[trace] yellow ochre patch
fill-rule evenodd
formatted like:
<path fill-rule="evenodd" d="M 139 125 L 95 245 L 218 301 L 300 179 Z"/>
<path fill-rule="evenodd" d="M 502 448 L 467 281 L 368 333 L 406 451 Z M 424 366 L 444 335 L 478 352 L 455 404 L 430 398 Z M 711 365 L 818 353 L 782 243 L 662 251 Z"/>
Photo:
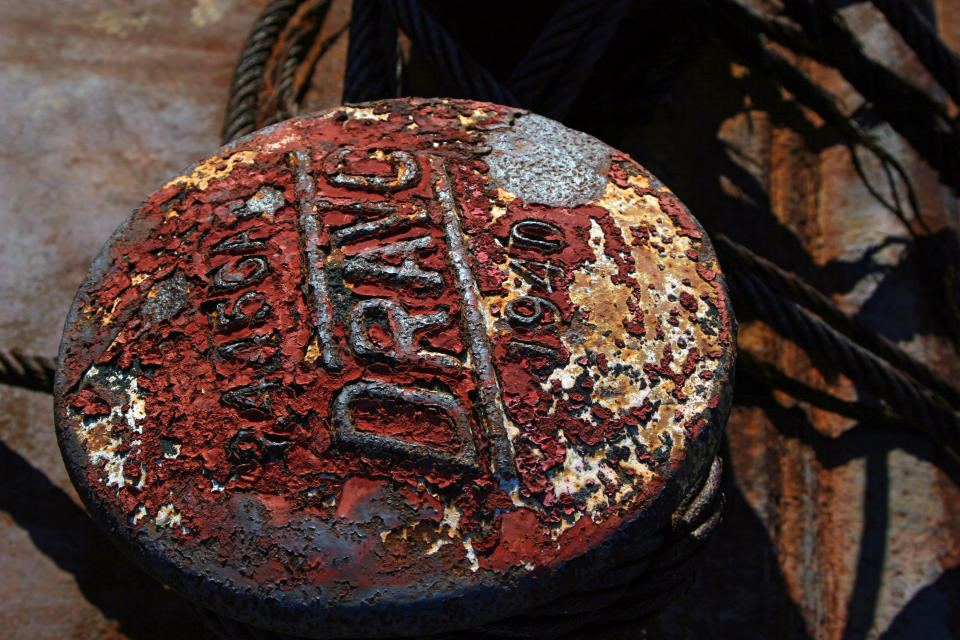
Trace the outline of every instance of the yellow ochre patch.
<path fill-rule="evenodd" d="M 189 175 L 181 175 L 164 184 L 164 188 L 175 185 L 182 185 L 188 188 L 203 190 L 207 189 L 211 181 L 222 179 L 230 175 L 236 165 L 241 164 L 253 164 L 258 153 L 257 151 L 241 151 L 227 157 L 215 156 L 197 165 Z"/>

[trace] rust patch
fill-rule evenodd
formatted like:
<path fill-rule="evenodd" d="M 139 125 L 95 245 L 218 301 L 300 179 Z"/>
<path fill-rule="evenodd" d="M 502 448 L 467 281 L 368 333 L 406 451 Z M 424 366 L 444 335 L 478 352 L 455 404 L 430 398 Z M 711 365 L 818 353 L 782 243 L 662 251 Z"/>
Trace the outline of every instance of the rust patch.
<path fill-rule="evenodd" d="M 605 542 L 662 527 L 682 498 L 706 478 L 728 407 L 734 326 L 719 269 L 701 229 L 677 199 L 630 159 L 574 132 L 592 161 L 576 170 L 601 183 L 581 200 L 532 202 L 516 183 L 560 188 L 528 164 L 520 164 L 508 180 L 494 177 L 491 142 L 531 117 L 506 107 L 462 101 L 402 100 L 338 109 L 276 125 L 173 179 L 149 198 L 104 250 L 75 302 L 62 350 L 57 402 L 58 433 L 76 485 L 96 516 L 118 532 L 151 569 L 202 600 L 245 620 L 296 634 L 346 634 L 364 623 L 363 606 L 376 601 L 400 613 L 382 622 L 382 633 L 453 628 L 516 612 L 561 590 L 560 580 L 604 571 L 592 559 Z M 531 147 L 548 148 L 556 124 L 529 132 Z"/>

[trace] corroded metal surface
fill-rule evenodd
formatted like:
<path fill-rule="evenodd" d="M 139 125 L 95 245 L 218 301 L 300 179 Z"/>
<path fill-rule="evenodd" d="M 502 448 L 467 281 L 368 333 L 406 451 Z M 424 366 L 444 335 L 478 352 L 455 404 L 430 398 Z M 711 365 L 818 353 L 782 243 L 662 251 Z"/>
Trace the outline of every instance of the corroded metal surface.
<path fill-rule="evenodd" d="M 0 44 L 4 57 L 0 108 L 9 116 L 0 136 L 5 152 L 0 158 L 1 290 L 0 337 L 3 345 L 52 355 L 72 295 L 105 236 L 162 180 L 215 147 L 230 76 L 241 44 L 262 2 L 185 0 L 163 3 L 78 0 L 70 3 L 7 3 Z M 648 630 L 648 638 L 881 638 L 885 640 L 948 637 L 955 631 L 960 577 L 957 468 L 920 438 L 855 425 L 739 377 L 740 407 L 730 416 L 725 518 L 708 546 L 691 596 L 667 606 L 665 616 Z M 731 52 L 701 37 L 686 39 L 692 16 L 686 5 L 660 5 L 624 56 L 676 77 L 675 85 L 639 78 L 636 101 L 597 95 L 593 112 L 576 115 L 577 126 L 629 152 L 673 187 L 709 229 L 751 228 L 755 247 L 788 266 L 796 266 L 815 283 L 933 366 L 956 379 L 955 358 L 926 335 L 925 312 L 914 293 L 921 285 L 900 237 L 863 187 L 842 146 L 758 71 L 749 72 Z M 184 638 L 208 640 L 210 636 L 176 597 L 120 557 L 76 503 L 53 436 L 48 395 L 5 389 L 0 392 L 0 584 L 2 636 L 14 638 Z M 917 181 L 928 217 L 956 221 L 956 204 L 908 147 L 880 127 L 886 141 Z M 794 347 L 784 345 L 771 332 L 754 333 L 753 345 L 768 352 L 771 360 L 820 384 L 825 376 Z M 912 54 L 873 17 L 854 24 L 859 34 L 876 28 L 874 42 L 913 81 L 922 76 Z M 309 101 L 316 109 L 339 103 L 343 54 L 322 58 Z M 957 0 L 936 0 L 940 33 L 955 49 L 960 42 Z M 738 206 L 728 196 L 752 197 L 762 204 L 770 187 L 777 220 Z M 815 76 L 856 110 L 859 98 L 831 72 L 815 71 Z M 678 68 L 669 58 L 676 41 L 698 55 Z M 489 11 L 491 28 L 501 29 L 506 14 Z M 844 295 L 860 279 L 877 289 Z M 812 271 L 799 259 L 810 254 Z"/>
<path fill-rule="evenodd" d="M 637 556 L 636 545 L 669 523 L 670 515 L 701 485 L 716 451 L 730 397 L 734 333 L 728 299 L 708 240 L 678 199 L 627 156 L 543 118 L 492 104 L 411 99 L 337 109 L 287 122 L 247 137 L 166 183 L 119 229 L 95 262 L 66 324 L 56 396 L 58 434 L 73 479 L 93 515 L 152 572 L 210 607 L 251 623 L 309 636 L 430 632 L 491 622 L 596 582 Z"/>

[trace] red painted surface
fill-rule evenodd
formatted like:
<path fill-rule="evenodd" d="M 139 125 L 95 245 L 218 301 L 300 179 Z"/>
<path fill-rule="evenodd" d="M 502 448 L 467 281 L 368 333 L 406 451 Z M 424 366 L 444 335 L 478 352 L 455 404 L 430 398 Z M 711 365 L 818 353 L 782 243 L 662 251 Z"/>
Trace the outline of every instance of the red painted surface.
<path fill-rule="evenodd" d="M 105 270 L 85 292 L 64 361 L 66 403 L 88 416 L 101 416 L 123 399 L 98 397 L 83 377 L 90 367 L 143 370 L 137 378 L 146 414 L 137 446 L 128 446 L 122 466 L 132 481 L 105 489 L 101 466 L 87 465 L 84 480 L 114 512 L 128 518 L 147 512 L 129 527 L 174 539 L 187 553 L 207 544 L 227 566 L 261 528 L 263 549 L 271 546 L 271 530 L 307 516 L 335 528 L 345 523 L 369 528 L 350 541 L 349 562 L 336 562 L 321 549 L 291 565 L 282 551 L 248 569 L 253 580 L 279 585 L 348 583 L 356 590 L 402 584 L 443 567 L 462 576 L 555 566 L 597 545 L 650 503 L 684 460 L 680 443 L 664 440 L 660 450 L 636 453 L 653 472 L 628 510 L 615 498 L 621 483 L 603 480 L 610 503 L 589 516 L 582 495 L 556 492 L 548 478 L 562 469 L 567 449 L 558 433 L 587 447 L 602 445 L 629 428 L 645 429 L 655 409 L 647 397 L 617 414 L 596 402 L 592 366 L 604 376 L 617 365 L 601 353 L 577 360 L 582 372 L 571 389 L 545 382 L 552 371 L 571 363 L 560 334 L 576 319 L 590 320 L 589 311 L 578 309 L 568 292 L 576 274 L 596 259 L 589 243 L 592 225 L 602 228 L 607 255 L 616 267 L 610 282 L 627 288 L 632 319 L 620 320 L 629 332 L 654 344 L 664 338 L 659 318 L 644 316 L 647 285 L 641 285 L 632 247 L 649 244 L 661 252 L 676 233 L 700 241 L 700 229 L 681 205 L 635 162 L 617 153 L 609 170 L 611 181 L 642 196 L 654 196 L 667 216 L 629 238 L 603 206 L 549 207 L 499 198 L 482 155 L 472 152 L 488 129 L 509 124 L 515 112 L 492 104 L 411 102 L 378 109 L 384 119 L 333 116 L 292 121 L 241 144 L 153 194 L 110 248 Z M 536 272 L 552 284 L 535 294 L 553 305 L 542 307 L 542 322 L 493 334 L 491 352 L 508 418 L 520 433 L 511 439 L 520 485 L 515 497 L 491 468 L 477 379 L 469 367 L 410 361 L 378 361 L 351 353 L 345 312 L 334 303 L 333 343 L 343 346 L 341 368 L 330 372 L 319 365 L 306 290 L 296 182 L 288 153 L 309 148 L 318 198 L 333 203 L 331 210 L 317 210 L 324 246 L 335 231 L 382 215 L 348 209 L 347 204 L 386 201 L 404 211 L 427 211 L 427 219 L 379 235 L 345 242 L 340 260 L 392 244 L 429 236 L 430 247 L 411 254 L 378 255 L 381 266 L 400 268 L 412 254 L 417 269 L 444 274 L 441 287 L 362 276 L 349 281 L 352 300 L 384 298 L 399 303 L 411 317 L 445 312 L 449 320 L 414 332 L 415 349 L 467 361 L 468 342 L 462 324 L 462 303 L 449 267 L 442 211 L 435 199 L 436 166 L 427 156 L 442 158 L 455 192 L 471 269 L 481 296 L 501 296 L 514 273 L 505 270 L 507 255 L 536 265 L 544 253 L 508 241 L 512 225 L 524 220 L 548 222 L 561 232 L 564 243 L 548 256 L 556 271 Z M 329 413 L 340 389 L 362 380 L 445 390 L 467 409 L 478 458 L 476 468 L 462 469 L 340 446 Z M 687 400 L 681 388 L 706 357 L 729 366 L 731 320 L 711 252 L 699 246 L 680 257 L 693 263 L 708 286 L 687 279 L 674 312 L 687 315 L 708 308 L 720 314 L 719 348 L 704 355 L 694 348 L 678 361 L 667 343 L 658 361 L 642 368 L 650 389 L 672 380 L 676 402 Z M 356 431 L 389 436 L 455 454 L 465 451 L 461 435 L 444 412 L 366 398 L 352 405 Z M 329 154 L 343 145 L 352 149 L 338 165 L 345 172 L 390 178 L 397 168 L 372 154 L 376 150 L 414 152 L 423 173 L 415 184 L 385 194 L 337 186 L 323 174 L 334 170 Z M 178 277 L 188 283 L 185 300 L 174 316 L 156 321 L 142 312 L 165 284 Z M 243 206 L 265 185 L 283 194 L 284 203 L 271 214 L 245 215 Z M 241 495 L 258 496 L 267 514 L 250 530 L 234 499 Z M 368 326 L 369 341 L 382 351 L 401 348 L 390 327 L 379 321 Z M 673 420 L 686 421 L 687 438 L 696 438 L 706 420 L 677 410 Z M 182 519 L 167 529 L 153 519 L 170 503 Z M 459 118 L 480 107 L 489 114 L 480 124 L 464 129 Z M 446 507 L 459 513 L 448 535 L 437 531 Z M 516 341 L 538 344 L 555 355 L 517 350 Z M 112 437 L 124 433 L 123 415 L 109 417 Z M 161 440 L 180 444 L 179 455 L 165 458 Z M 506 323 L 506 306 L 492 307 L 493 323 Z M 249 320 L 222 326 L 229 313 L 244 313 Z M 473 570 L 460 540 L 468 540 L 476 556 Z M 247 394 L 229 403 L 222 394 L 240 389 Z M 645 190 L 628 181 L 630 175 L 651 181 Z M 522 316 L 538 313 L 533 304 L 515 308 Z M 243 285 L 217 288 L 217 276 Z M 492 225 L 492 206 L 504 209 Z M 132 482 L 145 469 L 145 482 Z"/>

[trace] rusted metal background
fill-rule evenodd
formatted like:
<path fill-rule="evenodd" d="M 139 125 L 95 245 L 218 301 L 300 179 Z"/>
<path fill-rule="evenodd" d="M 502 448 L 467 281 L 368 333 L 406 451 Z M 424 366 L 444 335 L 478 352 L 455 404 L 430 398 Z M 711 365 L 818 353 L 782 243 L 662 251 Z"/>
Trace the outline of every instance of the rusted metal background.
<path fill-rule="evenodd" d="M 92 257 L 119 222 L 157 185 L 214 149 L 233 63 L 261 2 L 229 0 L 18 3 L 5 1 L 0 26 L 0 194 L 0 344 L 54 354 L 66 309 Z M 738 402 L 728 427 L 727 518 L 707 548 L 703 571 L 690 597 L 674 606 L 649 631 L 650 638 L 951 638 L 960 626 L 960 467 L 920 436 L 858 424 L 795 401 L 743 377 L 738 382 Z M 650 119 L 641 122 L 621 112 L 607 130 L 587 130 L 632 154 L 681 196 L 703 222 L 735 215 L 782 251 L 767 252 L 820 285 L 839 302 L 956 381 L 960 368 L 942 338 L 929 334 L 932 300 L 904 249 L 904 229 L 868 195 L 842 144 L 823 136 L 818 121 L 772 84 L 734 61 L 729 50 L 704 40 L 679 68 Z M 5 388 L 0 393 L 0 635 L 13 638 L 208 638 L 200 622 L 181 601 L 120 557 L 84 514 L 66 476 L 54 439 L 50 396 Z M 778 338 L 762 324 L 743 317 L 742 342 L 807 383 L 853 397 L 853 387 Z M 843 12 L 874 54 L 921 85 L 932 86 L 909 50 L 866 3 L 848 3 Z M 957 226 L 957 201 L 899 137 L 882 127 L 875 130 L 906 165 L 918 187 L 924 212 L 936 227 Z M 345 49 L 343 41 L 321 62 L 308 105 L 319 107 L 337 104 Z M 960 0 L 938 0 L 933 8 L 946 42 L 960 47 Z M 862 100 L 835 73 L 810 65 L 805 70 L 855 108 Z M 748 218 L 750 209 L 735 203 L 761 196 L 776 218 Z M 342 25 L 350 11 L 347 0 L 335 2 L 329 28 Z"/>

